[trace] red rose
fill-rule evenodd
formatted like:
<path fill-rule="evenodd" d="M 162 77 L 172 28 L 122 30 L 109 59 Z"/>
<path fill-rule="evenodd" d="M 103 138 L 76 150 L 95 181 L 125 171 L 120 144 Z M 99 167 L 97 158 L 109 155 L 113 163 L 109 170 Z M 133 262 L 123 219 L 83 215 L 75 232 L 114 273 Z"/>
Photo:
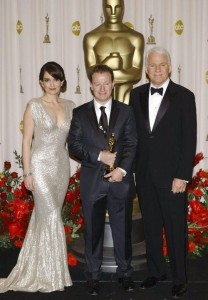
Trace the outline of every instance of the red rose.
<path fill-rule="evenodd" d="M 20 229 L 18 225 L 18 223 L 11 223 L 10 225 L 9 223 L 9 226 L 8 230 L 9 228 L 9 233 L 10 239 L 13 239 L 16 235 L 17 233 Z"/>
<path fill-rule="evenodd" d="M 3 187 L 4 185 L 4 181 L 0 180 L 0 187 Z"/>
<path fill-rule="evenodd" d="M 194 163 L 194 166 L 196 166 L 204 157 L 202 152 L 201 152 L 195 155 Z"/>
<path fill-rule="evenodd" d="M 14 196 L 17 197 L 22 197 L 22 191 L 19 189 L 15 189 L 14 192 Z"/>
<path fill-rule="evenodd" d="M 84 221 L 83 217 L 79 217 L 77 220 L 77 223 L 81 225 L 82 225 Z"/>
<path fill-rule="evenodd" d="M 194 252 L 194 251 L 196 248 L 196 246 L 193 241 L 189 241 L 188 244 L 188 252 L 190 252 L 190 253 Z"/>
<path fill-rule="evenodd" d="M 201 178 L 208 178 L 208 172 L 204 171 L 205 170 L 200 169 L 198 173 L 198 174 L 200 177 Z"/>
<path fill-rule="evenodd" d="M 75 178 L 73 177 L 71 177 L 69 181 L 69 185 L 73 185 L 75 182 Z"/>
<path fill-rule="evenodd" d="M 80 170 L 79 168 L 76 172 L 75 177 L 76 175 L 76 180 L 79 180 L 80 178 Z"/>
<path fill-rule="evenodd" d="M 9 194 L 12 190 L 12 187 L 10 186 L 7 187 L 7 191 Z"/>
<path fill-rule="evenodd" d="M 76 204 L 76 205 L 73 206 L 71 212 L 73 213 L 71 214 L 76 214 L 80 212 L 80 206 Z"/>
<path fill-rule="evenodd" d="M 201 212 L 206 211 L 205 205 L 204 207 L 200 202 L 196 200 L 191 200 L 193 201 L 189 201 L 189 204 L 193 212 L 196 214 L 203 213 Z"/>
<path fill-rule="evenodd" d="M 11 173 L 12 178 L 18 178 L 18 173 L 14 172 Z"/>
<path fill-rule="evenodd" d="M 1 198 L 4 200 L 8 199 L 7 198 L 7 194 L 5 193 L 1 193 Z"/>
<path fill-rule="evenodd" d="M 193 194 L 197 197 L 201 197 L 203 194 L 203 192 L 199 189 L 195 189 L 197 190 L 193 190 Z"/>
<path fill-rule="evenodd" d="M 77 265 L 77 260 L 75 256 L 71 253 L 69 253 L 67 254 L 68 264 L 72 267 L 73 267 Z"/>
<path fill-rule="evenodd" d="M 14 216 L 16 219 L 20 219 L 24 217 L 27 217 L 30 213 L 30 211 L 28 207 L 28 203 L 29 202 L 25 201 L 19 199 L 15 199 L 13 202 L 13 210 Z"/>
<path fill-rule="evenodd" d="M 74 194 L 70 191 L 68 191 L 66 195 L 66 197 L 65 197 L 68 202 L 73 202 L 74 198 Z"/>
<path fill-rule="evenodd" d="M 4 164 L 4 168 L 5 170 L 9 170 L 11 167 L 11 163 L 7 161 L 5 161 Z"/>
<path fill-rule="evenodd" d="M 23 244 L 23 241 L 19 240 L 16 240 L 14 243 L 14 244 L 17 248 L 21 248 Z"/>
<path fill-rule="evenodd" d="M 65 234 L 70 234 L 72 231 L 72 227 L 68 225 L 66 225 L 64 226 Z"/>
<path fill-rule="evenodd" d="M 189 228 L 188 229 L 188 234 L 193 234 L 197 232 L 197 228 L 193 227 Z"/>

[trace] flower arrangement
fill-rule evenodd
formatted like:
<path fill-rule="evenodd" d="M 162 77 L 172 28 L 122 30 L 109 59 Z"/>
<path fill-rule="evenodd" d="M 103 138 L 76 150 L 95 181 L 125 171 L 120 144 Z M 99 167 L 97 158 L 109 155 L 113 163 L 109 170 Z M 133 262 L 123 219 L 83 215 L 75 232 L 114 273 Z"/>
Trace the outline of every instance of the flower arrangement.
<path fill-rule="evenodd" d="M 11 171 L 11 163 L 5 160 L 4 165 L 4 169 L 2 173 L 0 173 L 0 249 L 13 248 L 21 248 L 27 229 L 34 204 L 32 193 L 26 189 L 22 177 L 18 175 L 18 173 Z M 77 238 L 79 237 L 83 230 L 83 218 L 81 213 L 80 194 L 79 186 L 80 170 L 78 169 L 74 175 L 70 178 L 67 192 L 63 206 L 62 213 L 63 220 L 66 236 L 68 256 L 68 262 L 70 266 L 76 266 L 77 261 L 73 254 L 69 252 L 71 243 Z M 22 167 L 22 158 L 14 151 L 16 161 L 21 169 Z"/>
<path fill-rule="evenodd" d="M 187 219 L 188 223 L 188 248 L 189 256 L 193 257 L 202 256 L 208 252 L 208 170 L 199 169 L 199 171 L 193 177 L 191 182 L 188 187 L 188 198 L 189 202 Z M 198 153 L 195 157 L 194 167 L 204 158 L 203 153 Z"/>
<path fill-rule="evenodd" d="M 199 169 L 199 170 L 193 177 L 191 181 L 188 186 L 188 213 L 187 217 L 188 231 L 188 257 L 193 258 L 200 257 L 208 253 L 208 170 Z M 165 234 L 163 231 L 163 253 L 166 258 L 168 255 L 167 244 Z M 194 168 L 204 157 L 202 153 L 198 153 L 195 157 L 194 164 Z"/>

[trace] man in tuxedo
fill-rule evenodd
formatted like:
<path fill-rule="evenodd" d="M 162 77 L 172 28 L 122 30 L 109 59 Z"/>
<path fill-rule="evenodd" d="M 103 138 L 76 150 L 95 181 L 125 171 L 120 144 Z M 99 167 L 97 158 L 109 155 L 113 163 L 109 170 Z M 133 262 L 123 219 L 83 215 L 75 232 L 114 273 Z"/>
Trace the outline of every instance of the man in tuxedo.
<path fill-rule="evenodd" d="M 111 98 L 111 94 L 114 87 L 114 75 L 112 69 L 106 65 L 96 65 L 91 71 L 89 75 L 90 87 L 94 97 L 93 100 L 78 107 L 74 111 L 68 138 L 68 148 L 70 153 L 81 160 L 81 168 L 80 187 L 81 197 L 85 226 L 84 237 L 85 235 L 85 249 L 87 289 L 91 295 L 98 295 L 99 291 L 99 282 L 101 275 L 101 269 L 103 246 L 104 230 L 106 210 L 108 211 L 114 246 L 115 257 L 117 265 L 117 274 L 124 290 L 130 291 L 134 289 L 134 283 L 132 279 L 132 273 L 131 260 L 132 256 L 131 235 L 132 208 L 135 191 L 132 166 L 136 151 L 137 139 L 136 128 L 133 109 L 127 105 Z"/>
<path fill-rule="evenodd" d="M 187 208 L 187 183 L 191 180 L 196 144 L 196 119 L 195 96 L 191 91 L 175 83 L 170 79 L 171 67 L 171 59 L 167 50 L 161 47 L 154 47 L 146 54 L 145 63 L 146 72 L 149 78 L 150 82 L 133 89 L 130 96 L 130 105 L 134 108 L 138 137 L 138 143 L 135 168 L 136 188 L 140 203 L 144 226 L 144 230 L 146 243 L 146 251 L 148 270 L 149 275 L 141 284 L 142 289 L 152 288 L 160 281 L 166 280 L 166 272 L 165 263 L 163 255 L 163 227 L 167 238 L 169 256 L 173 282 L 172 293 L 173 298 L 178 298 L 184 295 L 187 291 L 186 263 L 187 241 L 187 224 L 186 220 Z"/>

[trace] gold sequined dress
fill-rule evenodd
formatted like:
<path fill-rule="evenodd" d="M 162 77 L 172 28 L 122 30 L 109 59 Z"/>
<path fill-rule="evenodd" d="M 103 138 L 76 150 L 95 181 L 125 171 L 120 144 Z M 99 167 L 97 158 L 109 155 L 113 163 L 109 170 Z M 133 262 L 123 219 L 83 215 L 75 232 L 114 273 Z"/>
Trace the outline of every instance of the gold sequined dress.
<path fill-rule="evenodd" d="M 32 147 L 31 170 L 33 174 L 35 182 L 35 191 L 33 194 L 35 204 L 25 239 L 19 255 L 17 263 L 8 277 L 4 279 L 0 279 L 0 293 L 9 290 L 32 292 L 40 291 L 43 292 L 51 292 L 57 290 L 63 290 L 65 286 L 70 286 L 72 283 L 69 273 L 67 259 L 66 242 L 63 224 L 61 216 L 61 211 L 69 181 L 70 173 L 69 156 L 65 145 L 72 117 L 72 111 L 75 105 L 72 101 L 61 99 L 64 101 L 65 117 L 64 122 L 58 127 L 55 121 L 40 98 L 33 99 L 28 103 L 31 107 L 32 117 L 35 125 L 33 142 Z"/>

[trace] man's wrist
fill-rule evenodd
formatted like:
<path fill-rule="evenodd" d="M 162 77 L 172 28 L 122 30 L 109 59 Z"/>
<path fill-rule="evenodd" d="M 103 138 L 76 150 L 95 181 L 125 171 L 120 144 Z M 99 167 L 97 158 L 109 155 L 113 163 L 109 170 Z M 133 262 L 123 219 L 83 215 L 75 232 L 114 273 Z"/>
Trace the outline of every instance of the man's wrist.
<path fill-rule="evenodd" d="M 125 170 L 119 167 L 116 168 L 119 169 L 123 172 L 123 177 L 125 177 L 127 173 Z"/>

